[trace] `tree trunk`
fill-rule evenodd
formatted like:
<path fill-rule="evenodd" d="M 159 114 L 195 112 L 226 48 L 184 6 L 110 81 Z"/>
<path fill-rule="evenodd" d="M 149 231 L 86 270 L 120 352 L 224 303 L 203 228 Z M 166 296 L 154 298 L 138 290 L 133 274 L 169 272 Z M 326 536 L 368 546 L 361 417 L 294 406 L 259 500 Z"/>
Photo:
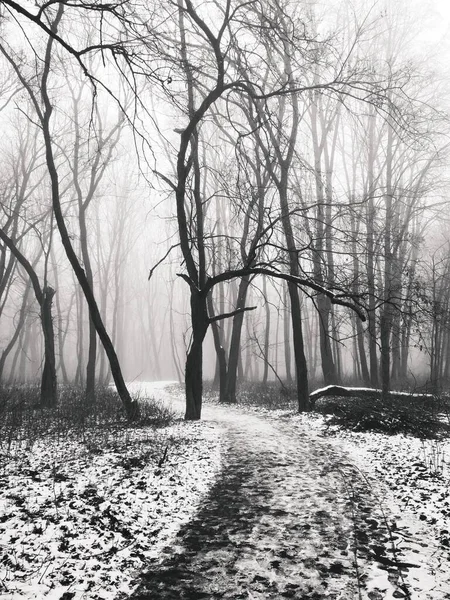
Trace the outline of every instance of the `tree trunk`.
<path fill-rule="evenodd" d="M 67 384 L 69 380 L 68 377 L 64 357 L 64 346 L 65 336 L 63 333 L 63 320 L 59 293 L 56 296 L 56 304 L 57 332 L 58 345 L 59 365 L 61 372 L 63 383 Z M 53 267 L 53 278 L 56 289 L 59 289 L 59 284 L 58 269 L 56 263 L 56 258 L 52 245 L 51 252 Z M 67 316 L 66 335 L 67 332 L 73 298 L 72 297 Z M 58 371 L 58 366 L 56 368 Z"/>
<path fill-rule="evenodd" d="M 99 348 L 99 360 L 98 379 L 101 385 L 107 385 L 109 377 L 108 369 L 106 363 L 106 355 L 103 348 Z M 106 321 L 107 309 L 107 284 L 100 282 L 99 290 L 101 295 L 100 302 L 100 310 L 104 320 Z"/>
<path fill-rule="evenodd" d="M 57 382 L 55 353 L 54 332 L 52 314 L 52 302 L 55 291 L 50 286 L 46 286 L 43 291 L 43 296 L 41 308 L 41 318 L 44 337 L 45 356 L 41 382 L 40 404 L 44 407 L 54 407 L 57 403 Z"/>
<path fill-rule="evenodd" d="M 253 357 L 253 355 L 249 341 L 249 331 L 247 327 L 247 342 L 245 352 L 245 361 L 244 376 L 247 381 L 254 381 Z"/>
<path fill-rule="evenodd" d="M 214 383 L 215 390 L 218 382 L 219 393 L 219 402 L 226 402 L 227 367 L 226 354 L 223 343 L 219 325 L 217 321 L 213 321 L 211 325 L 212 329 L 214 345 L 216 352 L 216 369 L 218 381 Z M 207 298 L 208 309 L 210 318 L 214 316 L 214 310 L 212 294 L 210 293 Z"/>
<path fill-rule="evenodd" d="M 386 315 L 382 315 L 380 319 L 380 363 L 381 381 L 383 397 L 387 397 L 390 387 L 390 328 L 388 318 Z"/>
<path fill-rule="evenodd" d="M 42 289 L 37 275 L 33 266 L 17 247 L 15 243 L 4 231 L 0 229 L 0 238 L 25 270 L 30 279 L 35 295 L 37 301 L 40 307 L 40 313 L 41 323 L 44 340 L 44 367 L 42 372 L 40 405 L 48 407 L 54 407 L 57 403 L 56 367 L 53 325 L 51 310 L 52 299 L 55 292 L 51 287 L 47 286 Z"/>
<path fill-rule="evenodd" d="M 317 303 L 319 315 L 319 325 L 320 347 L 321 359 L 323 378 L 326 386 L 337 382 L 336 368 L 333 357 L 331 344 L 330 327 L 331 303 L 329 299 L 321 293 L 317 299 Z M 320 281 L 321 277 L 319 280 L 323 286 L 323 281 Z"/>
<path fill-rule="evenodd" d="M 297 397 L 298 411 L 302 412 L 310 410 L 309 392 L 308 385 L 308 372 L 304 350 L 304 345 L 302 327 L 302 321 L 300 301 L 298 288 L 295 284 L 289 283 L 288 285 L 291 308 L 291 315 L 293 335 L 294 355 L 295 367 L 297 378 Z"/>
<path fill-rule="evenodd" d="M 283 313 L 283 322 L 284 344 L 285 363 L 286 377 L 286 381 L 288 385 L 292 384 L 291 361 L 290 331 L 289 324 L 289 292 L 286 286 L 284 288 L 284 303 L 285 307 Z"/>
<path fill-rule="evenodd" d="M 24 342 L 26 335 L 29 335 L 29 331 L 26 327 L 22 327 L 21 332 L 20 330 L 19 340 L 12 359 L 8 377 L 8 384 L 10 385 L 14 384 L 16 380 L 15 376 L 17 364 L 19 361 L 19 373 L 23 373 L 25 368 L 24 363 L 24 358 L 25 354 L 23 351 L 25 344 Z M 25 323 L 27 320 L 27 315 L 25 318 Z M 20 361 L 18 360 L 20 355 Z"/>
<path fill-rule="evenodd" d="M 187 355 L 185 373 L 186 405 L 185 420 L 199 420 L 201 417 L 203 384 L 203 342 L 209 325 L 207 309 L 207 302 L 204 294 L 196 290 L 191 287 L 191 315 L 192 335 L 191 344 Z"/>
<path fill-rule="evenodd" d="M 352 290 L 356 298 L 360 292 L 360 287 L 359 283 L 360 277 L 360 260 L 358 256 L 357 241 L 359 234 L 359 223 L 357 227 L 355 216 L 355 211 L 351 210 L 350 219 L 352 235 L 352 240 L 351 244 L 352 248 L 353 278 Z M 366 351 L 364 341 L 364 330 L 360 319 L 356 317 L 356 343 L 357 347 L 362 380 L 365 385 L 369 385 L 371 381 L 367 362 Z M 352 193 L 351 197 L 353 203 L 355 197 L 352 189 Z"/>
<path fill-rule="evenodd" d="M 60 195 L 59 178 L 53 152 L 52 137 L 50 127 L 50 121 L 53 110 L 47 88 L 47 81 L 50 69 L 53 42 L 53 38 L 50 37 L 47 43 L 44 66 L 44 72 L 42 77 L 41 88 L 44 110 L 41 114 L 41 122 L 46 151 L 46 163 L 51 182 L 51 192 L 53 211 L 64 249 L 68 259 L 75 274 L 88 304 L 90 316 L 108 357 L 113 378 L 119 395 L 129 418 L 135 418 L 138 413 L 137 403 L 132 400 L 125 383 L 119 361 L 113 345 L 102 320 L 91 286 L 74 250 L 62 211 Z M 51 27 L 53 32 L 56 33 L 58 24 L 63 14 L 64 5 L 59 5 L 58 13 Z"/>
<path fill-rule="evenodd" d="M 75 384 L 80 385 L 84 384 L 83 374 L 84 352 L 84 325 L 83 321 L 84 305 L 83 295 L 81 287 L 76 287 L 76 304 L 77 344 L 77 361 L 75 375 Z"/>
<path fill-rule="evenodd" d="M 88 405 L 93 405 L 95 401 L 96 365 L 97 345 L 97 335 L 95 323 L 90 314 L 88 324 L 88 356 L 86 368 L 85 395 L 85 400 Z M 86 214 L 85 215 L 86 208 L 80 199 L 79 207 L 80 245 L 86 280 L 89 287 L 93 292 L 94 287 L 93 276 L 88 248 L 87 237 Z"/>
<path fill-rule="evenodd" d="M 320 141 L 318 130 L 318 99 L 312 102 L 311 109 L 311 127 L 314 155 L 314 168 L 317 202 L 317 212 L 315 241 L 312 249 L 313 255 L 314 275 L 317 282 L 324 287 L 327 278 L 324 272 L 327 266 L 331 270 L 329 262 L 331 255 L 331 237 L 327 248 L 327 238 L 331 225 L 331 205 L 330 198 L 325 198 L 325 193 L 322 169 L 322 157 L 326 141 L 325 133 L 323 131 Z M 320 346 L 323 378 L 326 385 L 337 383 L 335 366 L 332 353 L 330 329 L 331 301 L 325 295 L 319 294 L 317 298 L 317 308 L 319 315 L 319 324 Z M 330 189 L 328 195 L 332 194 Z"/>
<path fill-rule="evenodd" d="M 28 305 L 28 301 L 29 293 L 31 289 L 31 285 L 32 284 L 28 283 L 25 290 L 22 300 L 22 304 L 19 312 L 19 316 L 17 321 L 15 330 L 10 340 L 3 350 L 0 359 L 0 383 L 3 379 L 3 376 L 5 364 L 7 358 L 14 346 L 22 331 L 24 324 L 26 320 Z"/>
<path fill-rule="evenodd" d="M 297 393 L 298 411 L 303 412 L 310 409 L 308 385 L 308 372 L 303 339 L 302 316 L 299 293 L 297 286 L 289 281 L 288 288 L 290 301 L 293 336 L 294 357 L 297 385 Z M 290 275 L 299 276 L 299 267 L 294 234 L 293 232 L 287 196 L 287 180 L 288 172 L 284 169 L 278 186 L 282 219 L 281 219 L 286 241 L 286 245 L 289 256 L 289 261 Z"/>
<path fill-rule="evenodd" d="M 368 165 L 367 202 L 366 221 L 367 237 L 366 241 L 367 255 L 367 275 L 368 297 L 368 336 L 370 379 L 370 384 L 375 388 L 379 386 L 377 347 L 376 318 L 376 300 L 375 269 L 375 230 L 376 214 L 374 198 L 376 194 L 374 177 L 375 157 L 376 153 L 375 144 L 375 111 L 369 116 L 368 139 Z"/>
<path fill-rule="evenodd" d="M 393 131 L 391 125 L 388 123 L 388 136 L 386 154 L 386 179 L 385 202 L 384 247 L 384 292 L 383 297 L 384 303 L 380 320 L 380 346 L 381 368 L 381 386 L 383 397 L 387 397 L 390 387 L 391 347 L 392 322 L 393 318 L 393 265 L 394 259 L 392 247 L 393 207 L 392 176 L 393 146 Z"/>
<path fill-rule="evenodd" d="M 270 326 L 271 322 L 270 307 L 267 296 L 267 283 L 266 278 L 267 277 L 263 276 L 263 294 L 265 301 L 265 324 L 264 347 L 264 360 L 263 377 L 262 381 L 263 385 L 267 384 L 268 377 L 269 361 L 270 333 Z"/>
<path fill-rule="evenodd" d="M 366 352 L 364 341 L 364 332 L 362 324 L 360 319 L 356 318 L 357 345 L 361 368 L 361 374 L 364 384 L 368 385 L 371 380 L 367 363 Z"/>
<path fill-rule="evenodd" d="M 242 329 L 244 318 L 244 312 L 234 315 L 229 352 L 227 379 L 227 385 L 225 399 L 226 403 L 236 403 L 237 380 L 241 349 L 241 343 Z M 240 280 L 236 305 L 236 309 L 240 309 L 245 306 L 250 282 L 250 276 L 245 276 Z"/>

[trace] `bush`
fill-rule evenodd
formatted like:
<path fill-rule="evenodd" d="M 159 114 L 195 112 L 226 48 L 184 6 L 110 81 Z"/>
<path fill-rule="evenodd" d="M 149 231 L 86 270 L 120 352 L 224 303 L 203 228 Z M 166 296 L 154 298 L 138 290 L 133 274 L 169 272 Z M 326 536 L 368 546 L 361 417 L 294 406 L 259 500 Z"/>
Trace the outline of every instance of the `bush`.
<path fill-rule="evenodd" d="M 412 397 L 399 400 L 394 398 L 384 402 L 379 398 L 337 397 L 323 397 L 317 401 L 315 411 L 328 416 L 327 423 L 355 431 L 374 431 L 391 434 L 403 433 L 426 439 L 431 439 L 441 437 L 450 433 L 449 421 L 447 417 L 448 411 L 448 400 L 441 398 L 431 401 Z"/>
<path fill-rule="evenodd" d="M 283 388 L 278 381 L 271 381 L 266 384 L 259 382 L 243 382 L 239 387 L 237 398 L 239 404 L 254 406 L 260 406 L 270 410 L 283 409 L 289 409 L 296 406 L 296 392 L 295 387 L 285 385 Z"/>

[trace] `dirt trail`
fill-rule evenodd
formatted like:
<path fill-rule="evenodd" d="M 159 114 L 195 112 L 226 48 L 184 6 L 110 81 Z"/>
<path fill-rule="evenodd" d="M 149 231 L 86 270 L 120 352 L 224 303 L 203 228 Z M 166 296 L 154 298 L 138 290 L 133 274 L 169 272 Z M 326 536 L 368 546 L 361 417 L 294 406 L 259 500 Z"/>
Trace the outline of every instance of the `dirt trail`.
<path fill-rule="evenodd" d="M 131 598 L 135 600 L 220 598 L 229 599 L 354 599 L 410 598 L 406 584 L 410 566 L 401 564 L 401 557 L 392 552 L 392 533 L 376 499 L 357 470 L 349 464 L 346 456 L 316 433 L 292 428 L 289 422 L 251 415 L 235 409 L 206 406 L 203 418 L 217 422 L 224 428 L 227 447 L 221 477 L 210 491 L 195 519 L 179 531 L 177 545 L 167 549 L 167 554 L 151 564 Z"/>

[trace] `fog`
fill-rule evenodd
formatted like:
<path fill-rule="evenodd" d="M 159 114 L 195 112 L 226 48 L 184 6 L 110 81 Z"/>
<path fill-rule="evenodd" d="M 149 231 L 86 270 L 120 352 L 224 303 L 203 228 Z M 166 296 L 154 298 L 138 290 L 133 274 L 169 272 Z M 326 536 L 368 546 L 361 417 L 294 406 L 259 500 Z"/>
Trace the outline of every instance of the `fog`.
<path fill-rule="evenodd" d="M 423 2 L 303 1 L 138 3 L 16 3 L 4 0 L 1 10 L 1 107 L 0 374 L 2 384 L 39 382 L 47 365 L 53 385 L 74 382 L 83 386 L 136 381 L 177 380 L 185 383 L 191 418 L 199 418 L 203 382 L 211 381 L 223 399 L 232 402 L 247 382 L 275 382 L 281 391 L 295 386 L 300 407 L 314 386 L 339 383 L 436 392 L 447 390 L 450 379 L 449 90 L 449 7 L 444 0 Z"/>

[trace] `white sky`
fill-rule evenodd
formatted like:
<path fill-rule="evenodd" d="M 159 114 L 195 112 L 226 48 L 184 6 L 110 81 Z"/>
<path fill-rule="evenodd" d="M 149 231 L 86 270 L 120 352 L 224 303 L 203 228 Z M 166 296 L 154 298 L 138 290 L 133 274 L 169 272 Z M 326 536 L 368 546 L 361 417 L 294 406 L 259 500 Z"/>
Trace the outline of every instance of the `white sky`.
<path fill-rule="evenodd" d="M 450 20 L 450 0 L 434 0 L 436 7 L 437 11 L 442 19 L 441 25 L 439 29 L 439 33 L 444 36 L 449 36 Z"/>
<path fill-rule="evenodd" d="M 450 0 L 418 0 L 411 0 L 411 11 L 419 15 L 424 13 L 429 15 L 429 19 L 424 21 L 421 25 L 423 38 L 432 43 L 444 43 L 449 41 L 450 17 Z"/>

